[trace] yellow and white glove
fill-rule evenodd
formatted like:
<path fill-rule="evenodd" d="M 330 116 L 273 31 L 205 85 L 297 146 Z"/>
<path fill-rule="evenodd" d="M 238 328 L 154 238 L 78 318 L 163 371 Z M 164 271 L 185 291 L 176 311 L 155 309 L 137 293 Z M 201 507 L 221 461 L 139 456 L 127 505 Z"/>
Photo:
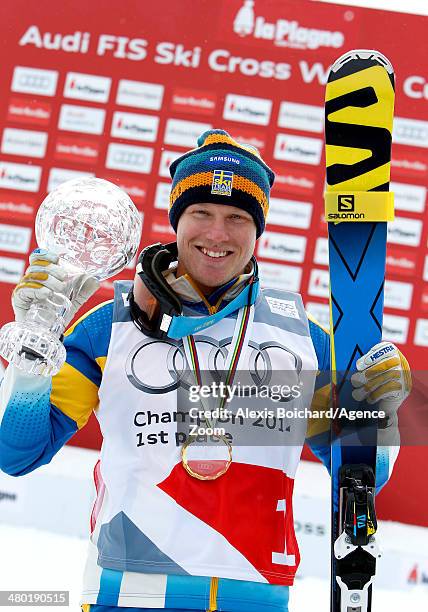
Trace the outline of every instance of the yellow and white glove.
<path fill-rule="evenodd" d="M 58 262 L 58 256 L 44 249 L 37 248 L 29 256 L 30 265 L 12 293 L 12 304 L 16 321 L 22 321 L 31 305 L 35 302 L 44 300 L 55 292 L 65 295 L 70 298 L 72 305 L 64 320 L 66 328 L 79 309 L 95 292 L 99 288 L 99 283 L 96 279 L 85 274 L 76 275 L 68 283 L 67 272 Z M 72 287 L 71 298 L 69 294 L 70 282 Z"/>
<path fill-rule="evenodd" d="M 409 395 L 412 385 L 410 367 L 405 357 L 393 343 L 384 341 L 377 344 L 367 353 L 356 361 L 357 372 L 352 375 L 351 382 L 354 388 L 352 395 L 356 401 L 365 401 L 369 404 L 378 404 L 378 409 L 384 411 L 388 420 L 394 421 L 399 407 Z"/>

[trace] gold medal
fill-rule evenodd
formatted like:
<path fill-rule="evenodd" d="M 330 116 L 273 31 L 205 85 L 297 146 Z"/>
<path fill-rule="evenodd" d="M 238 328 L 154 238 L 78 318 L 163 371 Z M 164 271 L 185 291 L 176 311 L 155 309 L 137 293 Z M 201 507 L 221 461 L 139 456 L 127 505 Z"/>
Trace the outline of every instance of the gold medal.
<path fill-rule="evenodd" d="M 214 436 L 208 444 L 205 440 L 202 444 L 194 434 L 189 436 L 181 449 L 181 458 L 183 467 L 189 475 L 199 480 L 215 480 L 224 474 L 228 469 L 232 461 L 232 444 L 224 435 Z M 240 359 L 248 344 L 248 337 L 247 330 L 251 325 L 254 315 L 254 305 L 247 305 L 239 310 L 230 349 L 225 368 L 227 373 L 225 382 L 227 386 L 232 384 Z M 184 349 L 188 363 L 192 369 L 196 383 L 200 388 L 202 384 L 201 371 L 196 346 L 193 336 L 183 338 Z M 228 396 L 223 396 L 219 407 L 221 412 Z M 204 416 L 206 424 L 210 429 L 214 429 L 210 421 Z M 203 404 L 202 395 L 199 401 Z"/>
<path fill-rule="evenodd" d="M 188 474 L 197 479 L 202 480 L 214 480 L 223 475 L 228 469 L 232 461 L 232 444 L 223 436 L 218 439 L 222 441 L 223 447 L 227 454 L 226 459 L 211 456 L 220 454 L 217 452 L 212 453 L 213 446 L 199 446 L 194 444 L 195 440 L 190 438 L 184 443 L 181 449 L 181 453 L 182 463 Z M 215 451 L 219 451 L 219 447 L 215 447 Z"/>

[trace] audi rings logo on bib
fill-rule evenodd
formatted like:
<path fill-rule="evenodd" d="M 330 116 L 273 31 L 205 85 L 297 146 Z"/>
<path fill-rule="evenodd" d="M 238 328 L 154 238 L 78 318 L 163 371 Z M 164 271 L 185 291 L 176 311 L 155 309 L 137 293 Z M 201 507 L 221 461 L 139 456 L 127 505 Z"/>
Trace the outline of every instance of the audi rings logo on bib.
<path fill-rule="evenodd" d="M 125 366 L 127 378 L 134 387 L 149 394 L 163 394 L 176 390 L 180 387 L 189 390 L 194 383 L 194 377 L 186 359 L 183 342 L 170 339 L 160 342 L 156 339 L 148 338 L 138 343 L 128 355 Z M 271 384 L 274 372 L 294 371 L 299 377 L 302 370 L 302 358 L 292 350 L 277 342 L 269 341 L 258 343 L 250 340 L 245 374 L 254 389 L 258 389 L 262 386 L 267 387 Z M 194 339 L 203 356 L 208 369 L 212 378 L 219 381 L 224 371 L 232 339 L 228 337 L 220 341 L 207 335 L 196 335 Z M 158 367 L 161 361 L 165 364 L 164 370 Z"/>

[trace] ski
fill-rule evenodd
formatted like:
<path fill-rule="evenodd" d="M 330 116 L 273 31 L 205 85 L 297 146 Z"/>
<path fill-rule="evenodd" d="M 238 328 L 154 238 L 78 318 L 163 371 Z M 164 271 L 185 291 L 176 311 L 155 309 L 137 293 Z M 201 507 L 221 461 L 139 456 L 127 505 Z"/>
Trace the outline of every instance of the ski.
<path fill-rule="evenodd" d="M 386 252 L 387 222 L 393 219 L 393 196 L 389 190 L 394 91 L 394 72 L 390 63 L 379 51 L 355 50 L 340 57 L 331 68 L 326 89 L 325 115 L 326 163 L 326 185 L 325 204 L 328 229 L 330 285 L 330 323 L 333 406 L 353 410 L 370 410 L 370 406 L 353 401 L 350 380 L 357 359 L 381 340 Z M 332 501 L 331 607 L 331 612 L 367 612 L 371 610 L 373 581 L 380 552 L 376 539 L 375 491 L 377 444 L 377 422 L 369 417 L 352 421 L 344 415 L 332 421 L 331 457 Z"/>

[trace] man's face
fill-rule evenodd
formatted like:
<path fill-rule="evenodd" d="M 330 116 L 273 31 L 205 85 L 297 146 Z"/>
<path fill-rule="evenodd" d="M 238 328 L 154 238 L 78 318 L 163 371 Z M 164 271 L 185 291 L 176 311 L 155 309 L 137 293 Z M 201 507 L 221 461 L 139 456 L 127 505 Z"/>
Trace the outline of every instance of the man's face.
<path fill-rule="evenodd" d="M 242 273 L 253 254 L 256 240 L 256 228 L 252 215 L 234 206 L 209 203 L 188 205 L 180 217 L 177 228 L 178 261 L 177 276 L 188 273 L 204 293 L 209 294 L 214 288 L 223 284 Z"/>

